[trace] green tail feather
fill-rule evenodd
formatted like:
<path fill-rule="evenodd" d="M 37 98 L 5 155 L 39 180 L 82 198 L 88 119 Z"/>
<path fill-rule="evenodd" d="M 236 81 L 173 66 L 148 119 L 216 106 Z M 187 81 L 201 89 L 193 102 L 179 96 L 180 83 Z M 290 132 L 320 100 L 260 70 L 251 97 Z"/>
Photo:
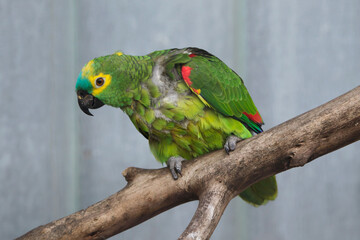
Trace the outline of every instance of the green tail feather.
<path fill-rule="evenodd" d="M 270 200 L 275 200 L 275 199 L 277 195 L 277 185 L 275 176 L 272 176 L 252 185 L 245 190 L 241 193 L 239 195 L 243 200 L 255 206 L 259 206 L 265 204 Z"/>

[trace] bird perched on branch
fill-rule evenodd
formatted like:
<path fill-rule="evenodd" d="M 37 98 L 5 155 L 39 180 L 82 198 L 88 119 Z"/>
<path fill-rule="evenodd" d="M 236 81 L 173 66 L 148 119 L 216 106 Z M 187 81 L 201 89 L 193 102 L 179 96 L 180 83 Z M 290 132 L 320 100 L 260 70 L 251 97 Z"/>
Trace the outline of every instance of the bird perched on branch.
<path fill-rule="evenodd" d="M 223 148 L 228 153 L 234 150 L 238 141 L 251 137 L 253 133 L 261 133 L 263 121 L 242 80 L 237 74 L 218 58 L 204 50 L 196 48 L 185 48 L 156 51 L 144 56 L 132 56 L 117 52 L 111 55 L 96 58 L 87 63 L 83 68 L 77 80 L 76 87 L 79 106 L 84 113 L 92 115 L 88 110 L 99 108 L 105 104 L 122 109 L 129 117 L 139 132 L 149 140 L 150 148 L 156 159 L 162 163 L 166 162 L 175 181 L 181 174 L 181 162 L 215 150 Z M 277 190 L 275 175 L 261 181 L 244 190 L 240 195 L 245 201 L 257 206 L 265 203 L 276 198 Z"/>

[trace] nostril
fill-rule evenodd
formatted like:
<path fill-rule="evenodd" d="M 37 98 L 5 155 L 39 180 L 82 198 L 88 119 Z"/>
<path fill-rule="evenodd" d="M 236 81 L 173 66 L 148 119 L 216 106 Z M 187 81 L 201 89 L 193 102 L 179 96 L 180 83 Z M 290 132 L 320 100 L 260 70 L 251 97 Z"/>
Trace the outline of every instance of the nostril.
<path fill-rule="evenodd" d="M 87 94 L 85 91 L 79 90 L 77 94 L 80 99 L 84 98 Z"/>

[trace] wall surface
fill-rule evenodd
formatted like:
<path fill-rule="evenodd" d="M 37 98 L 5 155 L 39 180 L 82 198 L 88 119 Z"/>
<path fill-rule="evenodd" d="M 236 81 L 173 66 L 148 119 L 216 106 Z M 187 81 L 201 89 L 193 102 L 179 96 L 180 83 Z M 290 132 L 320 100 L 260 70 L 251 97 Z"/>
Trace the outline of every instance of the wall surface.
<path fill-rule="evenodd" d="M 141 55 L 159 49 L 192 46 L 204 48 L 219 57 L 241 75 L 265 121 L 265 130 L 270 128 L 332 99 L 359 85 L 360 69 L 360 6 L 359 0 L 335 1 L 287 1 L 283 0 L 265 1 L 210 0 L 174 1 L 157 0 L 149 1 L 87 1 L 5 0 L 0 2 L 0 232 L 1 239 L 12 239 L 37 226 L 59 218 L 86 207 L 116 192 L 126 184 L 120 172 L 130 166 L 149 168 L 161 167 L 150 153 L 146 139 L 133 127 L 127 116 L 117 109 L 106 107 L 93 111 L 95 116 L 91 118 L 82 113 L 78 107 L 74 87 L 77 76 L 82 66 L 92 58 L 121 50 L 128 54 Z M 294 169 L 278 175 L 279 195 L 277 200 L 255 209 L 236 198 L 231 202 L 211 239 L 300 239 L 358 239 L 360 235 L 360 161 L 360 144 L 356 143 L 320 158 L 302 168 Z M 113 239 L 176 239 L 186 227 L 198 203 L 193 202 L 175 208 L 121 234 Z"/>

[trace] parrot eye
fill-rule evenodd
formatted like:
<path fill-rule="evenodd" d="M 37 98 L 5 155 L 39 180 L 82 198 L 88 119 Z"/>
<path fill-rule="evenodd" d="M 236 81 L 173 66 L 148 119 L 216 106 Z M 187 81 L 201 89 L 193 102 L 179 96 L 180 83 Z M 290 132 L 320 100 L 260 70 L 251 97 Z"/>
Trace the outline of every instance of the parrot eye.
<path fill-rule="evenodd" d="M 105 79 L 101 77 L 100 77 L 96 79 L 95 82 L 95 83 L 97 87 L 101 87 L 105 82 Z"/>

